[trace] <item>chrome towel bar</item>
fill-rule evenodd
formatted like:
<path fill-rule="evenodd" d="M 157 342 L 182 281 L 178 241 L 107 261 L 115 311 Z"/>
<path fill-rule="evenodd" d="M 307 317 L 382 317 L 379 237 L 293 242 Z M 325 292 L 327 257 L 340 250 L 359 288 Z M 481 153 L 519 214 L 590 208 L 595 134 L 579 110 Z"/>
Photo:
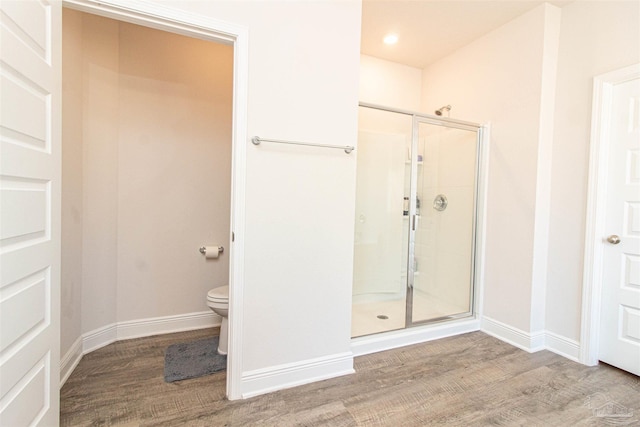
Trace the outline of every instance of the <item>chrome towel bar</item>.
<path fill-rule="evenodd" d="M 287 144 L 298 145 L 319 147 L 341 149 L 345 151 L 345 153 L 350 154 L 356 147 L 350 146 L 341 146 L 322 144 L 313 143 L 296 141 L 290 141 L 269 139 L 261 138 L 255 135 L 250 141 L 255 145 L 259 145 L 262 141 L 267 142 Z"/>

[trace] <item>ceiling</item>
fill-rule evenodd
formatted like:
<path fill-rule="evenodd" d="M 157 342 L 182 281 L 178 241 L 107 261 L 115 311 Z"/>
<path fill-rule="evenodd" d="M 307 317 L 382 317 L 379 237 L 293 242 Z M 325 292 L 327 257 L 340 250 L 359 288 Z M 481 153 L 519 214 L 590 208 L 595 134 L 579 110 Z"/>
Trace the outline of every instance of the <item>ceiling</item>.
<path fill-rule="evenodd" d="M 423 68 L 485 34 L 545 2 L 534 0 L 363 0 L 362 7 L 362 30 L 361 53 L 383 59 L 419 68 Z M 396 33 L 399 39 L 396 45 L 386 45 L 381 41 L 389 33 Z M 548 1 L 560 7 L 572 1 Z"/>

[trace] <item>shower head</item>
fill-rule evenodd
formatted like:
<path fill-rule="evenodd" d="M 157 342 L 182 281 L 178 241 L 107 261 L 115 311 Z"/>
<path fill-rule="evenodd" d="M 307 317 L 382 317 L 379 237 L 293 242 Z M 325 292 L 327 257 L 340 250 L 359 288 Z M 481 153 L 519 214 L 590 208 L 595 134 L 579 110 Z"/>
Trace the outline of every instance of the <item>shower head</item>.
<path fill-rule="evenodd" d="M 439 109 L 435 110 L 435 114 L 442 117 L 443 111 L 445 111 L 449 112 L 451 109 L 452 108 L 451 105 L 448 105 L 444 106 Z"/>

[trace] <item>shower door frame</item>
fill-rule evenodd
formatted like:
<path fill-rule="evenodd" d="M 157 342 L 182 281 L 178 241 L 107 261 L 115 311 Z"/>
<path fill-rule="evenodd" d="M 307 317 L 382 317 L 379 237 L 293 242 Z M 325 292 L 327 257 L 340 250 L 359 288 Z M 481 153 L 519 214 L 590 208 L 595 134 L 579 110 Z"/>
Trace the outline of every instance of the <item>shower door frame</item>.
<path fill-rule="evenodd" d="M 482 146 L 485 139 L 485 127 L 476 123 L 388 107 L 370 103 L 360 102 L 358 106 L 384 111 L 412 116 L 412 130 L 411 153 L 418 153 L 419 129 L 421 123 L 476 132 L 476 146 L 473 200 L 472 234 L 470 268 L 471 274 L 470 279 L 471 293 L 470 291 L 469 311 L 452 315 L 418 321 L 413 321 L 413 290 L 415 282 L 415 265 L 412 261 L 415 257 L 416 207 L 418 163 L 418 154 L 411 156 L 409 191 L 409 226 L 406 287 L 405 302 L 405 325 L 403 329 L 437 323 L 469 318 L 475 316 L 479 310 L 479 302 L 477 297 L 479 272 L 477 263 L 478 253 L 481 249 L 479 245 L 478 232 L 479 228 L 479 195 L 481 187 L 484 151 Z"/>
<path fill-rule="evenodd" d="M 413 113 L 412 122 L 412 141 L 411 152 L 416 154 L 411 159 L 409 216 L 410 220 L 409 233 L 409 243 L 407 263 L 407 277 L 405 321 L 405 328 L 421 325 L 466 318 L 474 315 L 474 309 L 476 282 L 475 278 L 476 262 L 476 238 L 480 163 L 479 164 L 482 137 L 481 132 L 483 127 L 472 123 L 432 116 Z M 476 133 L 476 148 L 475 146 L 473 205 L 470 263 L 470 274 L 469 310 L 465 312 L 417 321 L 413 319 L 414 286 L 415 282 L 415 268 L 416 264 L 411 261 L 415 259 L 415 248 L 418 216 L 417 216 L 418 159 L 417 155 L 420 133 L 420 124 L 425 124 L 469 131 Z"/>

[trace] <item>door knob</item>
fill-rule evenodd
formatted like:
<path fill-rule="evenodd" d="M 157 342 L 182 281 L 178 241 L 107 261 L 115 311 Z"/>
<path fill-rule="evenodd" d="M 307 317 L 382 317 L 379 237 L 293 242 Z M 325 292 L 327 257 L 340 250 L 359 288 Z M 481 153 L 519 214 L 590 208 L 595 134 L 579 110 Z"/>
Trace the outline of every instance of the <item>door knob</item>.
<path fill-rule="evenodd" d="M 621 240 L 619 236 L 617 235 L 610 235 L 607 239 L 608 242 L 615 245 L 620 243 Z"/>

